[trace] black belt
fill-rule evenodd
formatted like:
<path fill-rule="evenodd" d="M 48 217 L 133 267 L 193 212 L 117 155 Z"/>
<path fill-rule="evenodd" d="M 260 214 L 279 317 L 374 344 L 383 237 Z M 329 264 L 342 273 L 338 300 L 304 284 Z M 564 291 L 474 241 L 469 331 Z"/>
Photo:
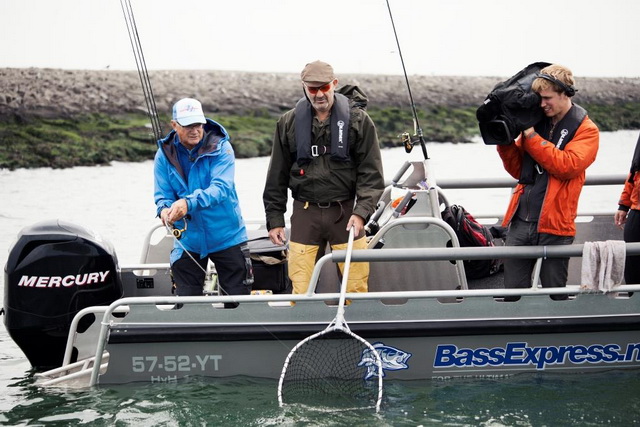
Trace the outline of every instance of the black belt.
<path fill-rule="evenodd" d="M 345 199 L 345 201 L 323 202 L 316 202 L 304 201 L 296 199 L 295 200 L 300 203 L 311 205 L 324 209 L 331 207 L 338 206 L 342 206 L 342 204 L 347 201 Z"/>
<path fill-rule="evenodd" d="M 340 207 L 340 213 L 338 217 L 334 223 L 338 223 L 344 216 L 344 209 L 342 203 L 344 202 L 327 202 L 323 203 L 319 202 L 308 202 L 304 201 L 296 200 L 297 202 L 302 203 L 305 205 L 305 210 L 307 206 L 315 206 L 321 209 L 326 209 L 331 207 L 338 206 Z"/>
<path fill-rule="evenodd" d="M 319 208 L 324 209 L 336 206 L 341 206 L 341 202 L 327 202 L 323 203 L 309 202 L 301 202 L 303 203 L 307 203 L 310 205 L 316 206 Z"/>

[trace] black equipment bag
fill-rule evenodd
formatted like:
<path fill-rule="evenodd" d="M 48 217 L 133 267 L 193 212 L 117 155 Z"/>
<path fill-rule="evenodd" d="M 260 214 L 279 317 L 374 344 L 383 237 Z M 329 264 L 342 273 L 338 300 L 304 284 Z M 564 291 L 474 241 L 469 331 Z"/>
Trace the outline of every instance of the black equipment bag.
<path fill-rule="evenodd" d="M 443 210 L 442 215 L 442 219 L 450 225 L 456 233 L 461 247 L 480 247 L 484 246 L 489 247 L 495 246 L 493 236 L 489 229 L 476 221 L 474 217 L 470 214 L 460 205 L 451 205 Z M 500 260 L 492 259 L 487 260 L 464 260 L 465 274 L 468 279 L 477 279 L 489 276 L 498 272 L 500 268 L 501 264 Z"/>
<path fill-rule="evenodd" d="M 533 126 L 543 118 L 544 114 L 540 105 L 541 100 L 539 95 L 531 90 L 531 86 L 540 70 L 552 64 L 545 62 L 537 62 L 529 65 L 506 81 L 497 84 L 489 94 L 481 106 L 476 110 L 476 115 L 483 140 L 486 145 L 507 145 L 513 142 L 519 133 L 528 128 Z"/>
<path fill-rule="evenodd" d="M 287 260 L 288 250 L 283 246 L 277 246 L 272 243 L 268 237 L 257 237 L 248 241 L 254 277 L 254 281 L 252 287 L 253 290 L 271 290 L 274 294 L 283 293 L 291 293 L 291 283 L 288 277 Z"/>

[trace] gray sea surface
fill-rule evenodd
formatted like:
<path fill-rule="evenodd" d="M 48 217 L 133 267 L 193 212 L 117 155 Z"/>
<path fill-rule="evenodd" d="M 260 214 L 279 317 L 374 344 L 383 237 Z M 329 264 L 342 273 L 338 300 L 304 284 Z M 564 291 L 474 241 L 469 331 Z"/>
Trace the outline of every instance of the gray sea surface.
<path fill-rule="evenodd" d="M 601 425 L 623 426 L 640 424 L 640 371 L 615 371 L 583 375 L 525 374 L 502 378 L 396 382 L 385 383 L 385 396 L 380 414 L 369 411 L 333 412 L 296 407 L 278 408 L 275 381 L 242 377 L 213 380 L 195 377 L 175 384 L 136 384 L 80 390 L 43 389 L 34 385 L 33 372 L 26 358 L 7 333 L 3 320 L 0 331 L 0 425 L 148 425 L 171 426 L 224 425 L 365 425 L 530 426 Z M 4 265 L 17 234 L 22 228 L 46 219 L 61 219 L 84 226 L 114 244 L 120 265 L 134 264 L 140 260 L 141 245 L 148 230 L 157 224 L 153 199 L 152 161 L 138 163 L 115 162 L 108 166 L 80 167 L 58 170 L 43 168 L 12 171 L 0 170 L 0 263 Z M 494 147 L 485 146 L 479 139 L 471 144 L 426 144 L 435 178 L 507 177 Z M 245 219 L 263 221 L 264 217 L 261 197 L 269 158 L 239 159 L 236 164 L 236 183 Z M 625 174 L 628 170 L 639 131 L 602 132 L 598 157 L 586 174 Z M 504 213 L 510 190 L 447 191 L 448 200 L 463 205 L 472 215 Z M 623 185 L 596 189 L 585 188 L 580 199 L 580 209 L 611 212 L 612 220 Z M 409 155 L 402 148 L 383 150 L 385 177 L 390 180 L 406 160 L 423 160 L 422 150 L 417 146 Z M 4 291 L 4 274 L 0 279 L 0 288 Z"/>

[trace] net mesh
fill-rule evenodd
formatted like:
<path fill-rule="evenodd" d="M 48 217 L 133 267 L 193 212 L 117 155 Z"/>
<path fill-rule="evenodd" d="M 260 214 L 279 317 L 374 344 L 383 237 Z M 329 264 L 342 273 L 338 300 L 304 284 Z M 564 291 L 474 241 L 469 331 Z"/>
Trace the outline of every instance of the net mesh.
<path fill-rule="evenodd" d="M 378 407 L 381 395 L 381 384 L 379 384 L 379 365 L 371 353 L 372 349 L 366 341 L 349 332 L 336 330 L 327 330 L 304 341 L 290 354 L 288 362 L 284 368 L 280 386 L 281 399 L 283 403 L 346 408 Z"/>

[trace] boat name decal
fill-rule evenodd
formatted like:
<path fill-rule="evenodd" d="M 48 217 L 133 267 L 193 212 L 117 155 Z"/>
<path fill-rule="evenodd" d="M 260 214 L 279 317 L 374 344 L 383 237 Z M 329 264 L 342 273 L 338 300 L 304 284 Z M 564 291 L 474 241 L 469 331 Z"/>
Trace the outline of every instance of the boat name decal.
<path fill-rule="evenodd" d="M 595 344 L 588 346 L 580 345 L 544 346 L 531 347 L 525 342 L 509 342 L 505 347 L 483 348 L 459 348 L 453 344 L 438 345 L 434 360 L 434 368 L 456 367 L 515 366 L 533 365 L 538 370 L 542 370 L 549 365 L 566 364 L 598 363 L 635 362 L 640 361 L 640 343 L 629 343 L 624 351 L 618 344 Z"/>
<path fill-rule="evenodd" d="M 413 354 L 406 352 L 394 347 L 385 345 L 381 342 L 377 342 L 371 345 L 380 356 L 382 367 L 382 376 L 385 377 L 385 370 L 394 371 L 408 369 L 407 361 Z M 370 349 L 365 349 L 362 353 L 361 359 L 358 366 L 367 366 L 367 371 L 364 379 L 367 380 L 378 376 L 377 370 L 375 366 L 375 359 Z"/>
<path fill-rule="evenodd" d="M 53 288 L 77 286 L 82 286 L 101 283 L 105 283 L 110 272 L 109 270 L 104 271 L 63 276 L 29 276 L 23 275 L 18 283 L 18 287 L 45 288 Z"/>

